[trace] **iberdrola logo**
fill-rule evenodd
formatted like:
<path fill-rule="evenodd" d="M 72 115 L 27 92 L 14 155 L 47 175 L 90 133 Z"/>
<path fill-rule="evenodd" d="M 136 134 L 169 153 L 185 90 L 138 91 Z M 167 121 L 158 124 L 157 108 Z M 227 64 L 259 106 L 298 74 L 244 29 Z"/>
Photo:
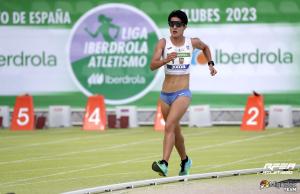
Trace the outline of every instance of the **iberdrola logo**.
<path fill-rule="evenodd" d="M 95 94 L 100 94 L 104 95 L 107 104 L 123 104 L 132 102 L 144 96 L 152 87 L 155 83 L 157 78 L 157 73 L 152 72 L 149 67 L 150 62 L 154 48 L 159 36 L 159 30 L 151 19 L 143 12 L 131 6 L 123 4 L 106 4 L 97 7 L 89 11 L 81 17 L 73 27 L 68 47 L 70 67 L 70 71 L 73 79 L 82 92 L 88 96 Z"/>

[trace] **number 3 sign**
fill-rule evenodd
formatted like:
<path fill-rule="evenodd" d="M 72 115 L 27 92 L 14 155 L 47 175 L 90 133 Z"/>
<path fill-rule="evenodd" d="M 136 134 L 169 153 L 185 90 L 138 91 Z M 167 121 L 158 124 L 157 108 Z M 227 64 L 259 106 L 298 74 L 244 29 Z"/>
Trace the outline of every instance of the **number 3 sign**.
<path fill-rule="evenodd" d="M 264 103 L 263 96 L 258 94 L 254 92 L 254 95 L 249 96 L 247 102 L 243 116 L 242 121 L 241 130 L 249 130 L 260 131 L 265 129 L 265 116 Z"/>
<path fill-rule="evenodd" d="M 12 117 L 11 130 L 33 130 L 34 128 L 34 116 L 33 101 L 32 96 L 26 95 L 22 96 L 18 96 L 16 99 L 16 100 Z"/>

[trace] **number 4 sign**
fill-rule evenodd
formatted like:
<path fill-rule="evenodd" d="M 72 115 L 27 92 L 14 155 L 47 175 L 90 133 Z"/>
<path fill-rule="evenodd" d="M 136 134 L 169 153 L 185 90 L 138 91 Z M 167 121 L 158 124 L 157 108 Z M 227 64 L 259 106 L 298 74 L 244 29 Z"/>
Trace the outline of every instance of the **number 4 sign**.
<path fill-rule="evenodd" d="M 101 130 L 101 131 L 105 130 L 106 124 L 106 111 L 104 101 L 104 97 L 100 95 L 96 95 L 94 96 L 90 96 L 87 103 L 86 110 L 83 123 L 83 129 L 86 130 Z"/>
<path fill-rule="evenodd" d="M 12 117 L 11 130 L 33 130 L 34 128 L 34 114 L 33 101 L 32 96 L 26 95 L 22 96 L 18 96 L 16 99 L 16 100 Z"/>
<path fill-rule="evenodd" d="M 241 130 L 249 130 L 260 131 L 265 129 L 265 116 L 264 103 L 263 96 L 258 94 L 254 92 L 254 95 L 249 96 L 247 102 L 243 116 L 242 121 Z"/>

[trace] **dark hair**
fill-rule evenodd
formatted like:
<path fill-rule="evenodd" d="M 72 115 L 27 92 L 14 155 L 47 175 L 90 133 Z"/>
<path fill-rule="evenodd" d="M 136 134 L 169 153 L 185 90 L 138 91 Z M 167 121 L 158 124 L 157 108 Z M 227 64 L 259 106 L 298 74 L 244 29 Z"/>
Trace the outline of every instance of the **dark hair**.
<path fill-rule="evenodd" d="M 186 26 L 188 22 L 188 19 L 186 13 L 180 10 L 174 10 L 169 14 L 168 18 L 168 22 L 170 22 L 172 17 L 178 17 Z"/>

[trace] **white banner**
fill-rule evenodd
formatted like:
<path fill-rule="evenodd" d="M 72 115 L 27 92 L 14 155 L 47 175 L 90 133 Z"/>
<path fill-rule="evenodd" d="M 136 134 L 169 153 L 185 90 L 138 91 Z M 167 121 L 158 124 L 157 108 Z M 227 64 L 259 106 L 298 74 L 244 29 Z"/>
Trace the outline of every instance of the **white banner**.
<path fill-rule="evenodd" d="M 6 45 L 0 47 L 0 95 L 18 95 L 24 93 L 37 94 L 74 91 L 79 91 L 71 79 L 68 70 L 66 46 L 70 32 L 70 30 L 53 29 L 28 27 L 0 27 L 0 45 Z"/>
<path fill-rule="evenodd" d="M 300 62 L 298 54 L 300 50 L 300 27 L 294 25 L 252 24 L 250 25 L 229 25 L 207 26 L 196 28 L 187 28 L 185 33 L 187 37 L 198 37 L 204 42 L 208 44 L 212 53 L 213 60 L 215 61 L 218 72 L 217 76 L 211 77 L 206 63 L 201 64 L 199 60 L 199 55 L 201 55 L 201 51 L 195 51 L 192 63 L 190 87 L 193 91 L 206 92 L 229 93 L 248 93 L 254 90 L 261 92 L 265 92 L 270 93 L 275 92 L 300 91 Z M 169 29 L 163 29 L 163 36 L 169 36 Z"/>
<path fill-rule="evenodd" d="M 280 92 L 291 92 L 300 90 L 300 60 L 298 54 L 300 50 L 300 26 L 281 24 L 241 24 L 239 25 L 221 25 L 194 27 L 187 28 L 186 35 L 190 37 L 198 37 L 209 45 L 218 71 L 218 75 L 214 77 L 210 76 L 206 63 L 202 64 L 199 60 L 200 51 L 196 51 L 192 61 L 190 86 L 193 91 L 204 92 L 229 93 L 248 93 L 254 90 L 265 93 Z M 47 93 L 47 94 L 61 92 L 79 91 L 71 78 L 68 65 L 66 47 L 71 30 L 24 27 L 1 27 L 0 45 L 6 45 L 0 47 L 0 95 L 18 95 L 22 93 L 40 94 Z M 163 77 L 161 74 L 161 79 L 153 90 L 160 90 Z M 169 36 L 169 29 L 162 29 L 163 36 Z"/>

